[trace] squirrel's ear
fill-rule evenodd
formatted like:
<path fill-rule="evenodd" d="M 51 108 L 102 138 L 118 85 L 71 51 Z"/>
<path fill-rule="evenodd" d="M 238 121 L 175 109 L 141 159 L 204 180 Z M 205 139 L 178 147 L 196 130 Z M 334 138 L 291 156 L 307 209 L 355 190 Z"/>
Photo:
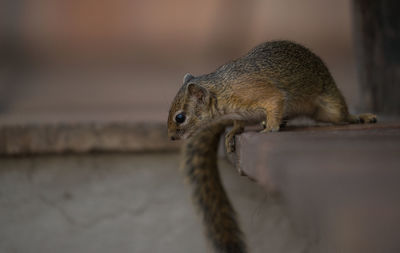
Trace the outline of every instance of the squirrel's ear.
<path fill-rule="evenodd" d="M 193 97 L 200 102 L 206 104 L 209 98 L 209 91 L 205 88 L 197 84 L 193 83 L 189 83 L 187 86 L 187 94 L 192 97 Z"/>
<path fill-rule="evenodd" d="M 189 81 L 193 78 L 195 77 L 189 73 L 186 73 L 183 79 L 183 83 L 187 83 Z"/>

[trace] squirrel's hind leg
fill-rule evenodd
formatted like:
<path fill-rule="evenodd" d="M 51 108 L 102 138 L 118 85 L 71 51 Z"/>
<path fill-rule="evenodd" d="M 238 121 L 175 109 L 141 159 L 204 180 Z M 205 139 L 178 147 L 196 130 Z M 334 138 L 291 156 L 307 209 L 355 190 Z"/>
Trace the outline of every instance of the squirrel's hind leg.
<path fill-rule="evenodd" d="M 348 123 L 352 124 L 361 123 L 376 123 L 377 119 L 376 115 L 368 113 L 364 114 L 357 115 L 353 115 L 348 112 L 347 106 L 342 96 L 331 96 L 325 95 L 327 96 L 322 96 L 318 99 L 316 112 L 313 117 L 316 121 L 325 122 L 336 124 L 341 124 Z"/>
<path fill-rule="evenodd" d="M 374 114 L 369 113 L 365 113 L 365 114 L 354 115 L 350 114 L 348 116 L 348 122 L 353 124 L 356 123 L 376 123 L 377 121 L 377 116 Z"/>
<path fill-rule="evenodd" d="M 347 106 L 343 98 L 339 93 L 337 96 L 329 95 L 322 95 L 317 99 L 316 104 L 316 109 L 314 114 L 312 118 L 320 122 L 324 122 L 336 124 L 342 124 L 348 122 L 348 117 L 349 113 L 348 112 Z"/>

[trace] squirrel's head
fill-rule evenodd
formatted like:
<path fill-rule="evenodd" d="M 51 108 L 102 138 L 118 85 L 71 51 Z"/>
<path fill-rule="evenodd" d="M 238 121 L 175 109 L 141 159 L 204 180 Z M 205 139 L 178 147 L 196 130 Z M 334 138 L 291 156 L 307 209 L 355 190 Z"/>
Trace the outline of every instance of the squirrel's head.
<path fill-rule="evenodd" d="M 168 135 L 171 140 L 185 139 L 191 136 L 192 133 L 203 123 L 208 121 L 212 117 L 211 108 L 211 94 L 206 88 L 197 83 L 193 76 L 188 73 L 184 77 L 182 86 L 175 97 L 170 108 L 168 119 Z"/>

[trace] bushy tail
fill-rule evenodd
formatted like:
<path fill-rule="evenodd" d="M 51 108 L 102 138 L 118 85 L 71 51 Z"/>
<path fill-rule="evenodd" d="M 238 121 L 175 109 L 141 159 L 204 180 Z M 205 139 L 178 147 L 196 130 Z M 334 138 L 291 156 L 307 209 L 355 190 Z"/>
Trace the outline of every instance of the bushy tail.
<path fill-rule="evenodd" d="M 203 219 L 207 236 L 215 252 L 222 253 L 242 253 L 246 252 L 246 247 L 243 239 L 243 235 L 237 222 L 235 212 L 228 198 L 221 182 L 217 162 L 217 153 L 220 136 L 224 131 L 226 125 L 231 122 L 226 121 L 219 121 L 207 125 L 198 130 L 191 138 L 186 141 L 183 150 L 183 169 L 192 188 L 192 195 L 194 203 L 196 204 Z"/>

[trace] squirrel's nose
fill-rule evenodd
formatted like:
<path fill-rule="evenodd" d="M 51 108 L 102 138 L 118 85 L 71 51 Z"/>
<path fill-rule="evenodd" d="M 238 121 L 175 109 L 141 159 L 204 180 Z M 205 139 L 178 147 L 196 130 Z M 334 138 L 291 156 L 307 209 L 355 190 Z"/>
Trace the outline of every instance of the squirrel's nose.
<path fill-rule="evenodd" d="M 176 140 L 176 137 L 175 136 L 171 136 L 170 138 L 172 141 Z"/>

